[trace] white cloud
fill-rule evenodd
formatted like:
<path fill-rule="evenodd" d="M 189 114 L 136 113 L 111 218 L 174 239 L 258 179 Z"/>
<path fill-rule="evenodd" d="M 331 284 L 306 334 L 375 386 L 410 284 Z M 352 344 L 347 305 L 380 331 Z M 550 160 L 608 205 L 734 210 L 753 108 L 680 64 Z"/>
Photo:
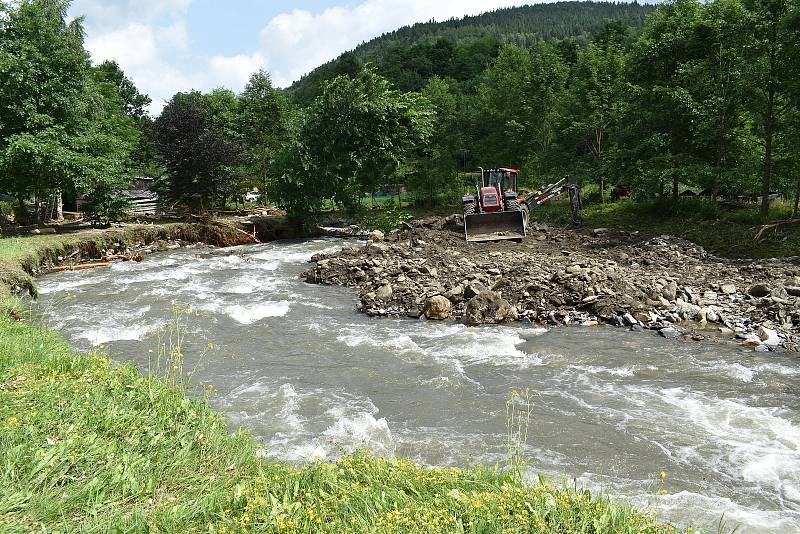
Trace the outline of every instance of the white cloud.
<path fill-rule="evenodd" d="M 218 86 L 233 88 L 238 90 L 245 86 L 251 75 L 264 66 L 264 58 L 259 52 L 252 55 L 220 56 L 215 56 L 210 59 L 208 63 L 210 79 Z"/>
<path fill-rule="evenodd" d="M 277 85 L 287 86 L 317 66 L 333 59 L 343 52 L 353 48 L 362 42 L 381 34 L 403 26 L 432 19 L 441 20 L 493 10 L 498 8 L 524 4 L 524 1 L 504 0 L 440 0 L 435 2 L 428 0 L 367 0 L 352 7 L 333 7 L 316 14 L 306 10 L 296 10 L 276 16 L 268 23 L 261 33 L 262 53 Z"/>
<path fill-rule="evenodd" d="M 269 69 L 276 85 L 286 86 L 325 62 L 369 39 L 402 26 L 432 19 L 441 20 L 527 3 L 516 0 L 368 0 L 335 6 L 316 13 L 300 9 L 277 15 L 267 22 L 260 34 L 259 49 L 231 55 L 200 55 L 193 51 L 187 19 L 192 0 L 76 0 L 70 10 L 71 16 L 86 15 L 87 40 L 86 45 L 96 63 L 110 58 L 116 60 L 141 91 L 149 94 L 153 101 L 150 112 L 157 113 L 176 92 L 194 89 L 207 90 L 223 85 L 240 92 L 251 74 L 260 68 Z"/>
<path fill-rule="evenodd" d="M 202 84 L 203 78 L 190 72 L 186 72 L 170 63 L 166 58 L 170 49 L 181 48 L 186 41 L 185 37 L 178 37 L 166 27 L 158 28 L 138 23 L 132 23 L 119 29 L 87 38 L 86 45 L 94 61 L 98 63 L 107 60 L 116 60 L 128 77 L 132 79 L 139 89 L 149 95 L 153 101 L 151 112 L 158 113 L 165 103 L 175 92 L 187 90 Z"/>
<path fill-rule="evenodd" d="M 173 25 L 157 28 L 157 34 L 158 40 L 163 44 L 179 50 L 187 50 L 189 43 L 188 31 L 186 21 L 182 19 L 176 21 Z"/>
<path fill-rule="evenodd" d="M 75 0 L 70 9 L 70 16 L 84 16 L 87 36 L 85 45 L 95 63 L 107 60 L 116 60 L 141 91 L 148 94 L 153 101 L 151 112 L 158 113 L 165 103 L 176 92 L 202 86 L 207 82 L 201 74 L 184 68 L 176 59 L 177 53 L 185 53 L 189 46 L 189 40 L 186 16 L 192 0 Z"/>

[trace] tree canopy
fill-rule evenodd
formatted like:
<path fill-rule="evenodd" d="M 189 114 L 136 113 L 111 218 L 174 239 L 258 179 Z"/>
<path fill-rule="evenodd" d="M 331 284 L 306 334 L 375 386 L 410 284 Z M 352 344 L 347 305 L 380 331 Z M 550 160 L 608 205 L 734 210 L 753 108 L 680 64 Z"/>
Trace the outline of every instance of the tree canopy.
<path fill-rule="evenodd" d="M 164 202 L 197 210 L 221 206 L 256 187 L 298 218 L 316 219 L 324 205 L 337 205 L 358 212 L 364 195 L 401 186 L 427 204 L 456 201 L 464 172 L 480 167 L 511 166 L 522 168 L 522 185 L 533 189 L 570 173 L 602 203 L 614 187 L 633 188 L 638 196 L 678 199 L 688 189 L 715 198 L 760 197 L 764 211 L 775 193 L 800 197 L 800 175 L 797 170 L 800 121 L 800 17 L 798 3 L 791 0 L 676 0 L 655 7 L 623 3 L 562 2 L 499 10 L 475 17 L 414 25 L 384 35 L 314 70 L 287 90 L 275 89 L 267 71 L 255 72 L 240 95 L 221 88 L 205 94 L 195 91 L 176 94 L 154 121 L 147 115 L 151 102 L 113 61 L 92 66 L 83 45 L 82 20 L 66 21 L 67 0 L 24 0 L 0 5 L 0 191 L 17 196 L 19 205 L 38 204 L 53 195 L 71 191 L 106 198 L 139 172 L 155 175 Z"/>
<path fill-rule="evenodd" d="M 138 133 L 132 120 L 122 114 L 123 100 L 116 86 L 107 86 L 90 65 L 88 53 L 84 49 L 82 19 L 66 22 L 67 0 L 22 0 L 11 4 L 0 4 L 0 95 L 0 188 L 13 193 L 20 201 L 20 208 L 25 209 L 25 199 L 34 198 L 36 220 L 41 217 L 40 204 L 49 197 L 67 191 L 80 192 L 90 197 L 96 190 L 115 187 L 126 181 L 130 153 L 138 142 Z"/>
<path fill-rule="evenodd" d="M 357 211 L 359 198 L 363 192 L 375 191 L 405 163 L 415 150 L 427 141 L 431 133 L 433 114 L 426 99 L 418 94 L 390 90 L 389 82 L 367 67 L 352 79 L 345 76 L 338 76 L 325 85 L 323 93 L 302 116 L 294 143 L 288 146 L 282 157 L 282 171 L 272 190 L 273 198 L 295 215 L 312 217 L 319 213 L 323 200 L 333 198 L 351 212 Z"/>

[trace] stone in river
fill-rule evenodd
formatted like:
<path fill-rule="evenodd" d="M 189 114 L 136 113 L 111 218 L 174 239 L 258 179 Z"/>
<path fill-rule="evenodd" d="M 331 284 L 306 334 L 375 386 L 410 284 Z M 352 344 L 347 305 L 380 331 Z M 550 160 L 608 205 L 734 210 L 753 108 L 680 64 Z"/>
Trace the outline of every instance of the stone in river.
<path fill-rule="evenodd" d="M 441 320 L 447 319 L 450 315 L 452 307 L 450 300 L 445 297 L 440 295 L 437 295 L 430 298 L 426 301 L 424 314 L 426 318 L 430 319 Z"/>
<path fill-rule="evenodd" d="M 467 299 L 471 299 L 475 297 L 486 290 L 486 287 L 480 282 L 474 280 L 464 287 L 464 297 Z"/>
<path fill-rule="evenodd" d="M 780 345 L 782 341 L 777 332 L 771 329 L 761 326 L 758 330 L 759 337 L 764 344 L 770 347 L 774 347 Z"/>
<path fill-rule="evenodd" d="M 470 300 L 467 306 L 466 314 L 465 318 L 468 323 L 473 325 L 482 324 L 497 324 L 505 322 L 516 321 L 518 318 L 518 313 L 515 307 L 501 297 L 499 293 L 490 291 L 485 291 Z"/>
<path fill-rule="evenodd" d="M 660 335 L 665 338 L 676 338 L 680 336 L 680 332 L 676 329 L 671 327 L 667 327 L 659 330 Z"/>

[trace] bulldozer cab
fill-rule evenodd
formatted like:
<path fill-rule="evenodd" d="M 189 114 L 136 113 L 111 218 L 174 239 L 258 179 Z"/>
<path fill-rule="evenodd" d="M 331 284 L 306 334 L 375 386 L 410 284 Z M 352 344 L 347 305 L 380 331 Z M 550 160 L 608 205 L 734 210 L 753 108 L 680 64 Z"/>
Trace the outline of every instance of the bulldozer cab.
<path fill-rule="evenodd" d="M 497 186 L 501 192 L 512 191 L 516 192 L 517 186 L 517 178 L 519 171 L 515 169 L 505 168 L 499 168 L 495 169 L 489 169 L 483 170 L 482 177 L 483 187 Z"/>

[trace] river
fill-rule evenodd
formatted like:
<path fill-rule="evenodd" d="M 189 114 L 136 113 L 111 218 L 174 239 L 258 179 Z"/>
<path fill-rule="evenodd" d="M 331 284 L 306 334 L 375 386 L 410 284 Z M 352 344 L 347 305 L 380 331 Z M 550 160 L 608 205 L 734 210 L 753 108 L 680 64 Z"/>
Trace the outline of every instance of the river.
<path fill-rule="evenodd" d="M 83 350 L 102 345 L 112 357 L 145 366 L 156 343 L 155 331 L 169 322 L 174 306 L 189 308 L 186 359 L 194 381 L 215 386 L 212 406 L 225 414 L 232 428 L 247 427 L 274 459 L 297 462 L 313 458 L 336 458 L 342 451 L 365 448 L 434 465 L 498 464 L 505 460 L 505 401 L 511 389 L 535 391 L 534 410 L 527 452 L 531 473 L 543 473 L 555 482 L 573 484 L 657 510 L 662 519 L 715 531 L 723 515 L 727 533 L 739 524 L 739 532 L 800 532 L 800 360 L 792 355 L 751 353 L 729 343 L 689 343 L 607 327 L 539 329 L 528 325 L 474 328 L 458 324 L 398 319 L 371 319 L 356 312 L 356 296 L 351 289 L 308 285 L 297 277 L 314 253 L 341 248 L 342 240 L 321 239 L 303 242 L 280 242 L 222 250 L 184 249 L 151 255 L 142 263 L 115 263 L 111 268 L 46 275 L 39 280 L 40 299 L 33 312 Z"/>

